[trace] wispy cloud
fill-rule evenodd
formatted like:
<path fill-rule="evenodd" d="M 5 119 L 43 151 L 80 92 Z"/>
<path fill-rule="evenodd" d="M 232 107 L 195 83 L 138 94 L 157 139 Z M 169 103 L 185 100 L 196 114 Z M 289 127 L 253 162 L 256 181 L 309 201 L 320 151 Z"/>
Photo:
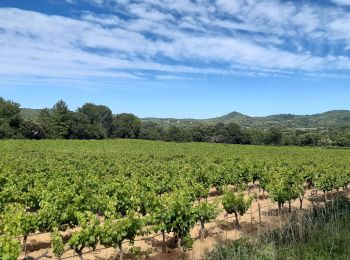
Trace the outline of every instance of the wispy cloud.
<path fill-rule="evenodd" d="M 0 8 L 0 74 L 6 76 L 28 76 L 131 79 L 137 80 L 147 73 L 164 80 L 190 78 L 197 74 L 264 76 L 285 76 L 296 71 L 304 71 L 305 75 L 340 75 L 339 71 L 346 74 L 350 69 L 350 13 L 341 7 L 308 3 L 272 0 L 248 0 L 217 1 L 201 0 L 196 1 L 184 0 L 171 1 L 167 0 L 130 1 L 126 0 L 90 0 L 90 3 L 106 11 L 97 13 L 92 10 L 82 10 L 78 17 L 56 16 L 43 13 L 12 8 Z M 336 4 L 345 5 L 350 3 L 345 0 L 333 0 Z M 79 5 L 78 1 L 66 0 L 67 4 Z"/>
<path fill-rule="evenodd" d="M 339 5 L 346 5 L 344 6 L 349 5 L 350 5 L 350 1 L 348 0 L 332 0 L 330 1 Z"/>

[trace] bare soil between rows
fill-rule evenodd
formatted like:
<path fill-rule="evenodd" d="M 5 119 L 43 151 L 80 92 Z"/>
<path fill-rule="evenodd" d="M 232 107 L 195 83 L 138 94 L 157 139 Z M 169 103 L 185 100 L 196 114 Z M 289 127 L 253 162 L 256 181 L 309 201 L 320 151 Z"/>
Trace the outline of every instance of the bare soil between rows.
<path fill-rule="evenodd" d="M 205 224 L 207 235 L 205 239 L 201 240 L 199 236 L 200 225 L 196 225 L 191 232 L 191 237 L 195 239 L 192 249 L 184 252 L 171 245 L 172 238 L 171 234 L 166 236 L 167 246 L 167 253 L 162 253 L 163 245 L 161 234 L 152 234 L 142 237 L 137 237 L 133 247 L 127 243 L 123 244 L 124 259 L 131 259 L 170 260 L 185 259 L 194 260 L 201 259 L 217 245 L 240 238 L 243 235 L 254 236 L 269 229 L 281 227 L 289 219 L 288 207 L 287 203 L 282 210 L 282 214 L 278 214 L 278 205 L 265 196 L 256 188 L 251 191 L 260 195 L 258 199 L 253 201 L 252 205 L 248 211 L 244 215 L 240 217 L 240 226 L 237 227 L 234 215 L 226 216 L 223 209 L 215 221 Z M 41 233 L 28 236 L 27 244 L 28 256 L 35 258 L 42 257 L 39 259 L 56 259 L 52 251 L 50 233 Z M 97 259 L 105 260 L 114 259 L 118 259 L 120 250 L 112 248 L 105 248 L 99 245 L 94 252 L 91 248 L 84 249 L 84 259 L 88 260 Z M 299 210 L 300 204 L 298 199 L 292 202 L 292 212 L 302 214 L 307 209 L 311 208 L 314 203 L 322 202 L 323 198 L 322 191 L 317 195 L 311 196 L 311 192 L 309 189 L 306 193 L 303 203 L 303 210 Z M 60 259 L 79 260 L 79 256 L 75 255 L 74 250 L 68 249 Z M 67 239 L 80 228 L 75 228 L 61 233 Z M 218 197 L 213 189 L 208 199 L 210 202 Z M 129 252 L 132 247 L 141 253 L 136 255 Z M 22 252 L 20 259 L 25 258 Z M 331 196 L 336 195 L 333 193 L 328 195 Z M 259 206 L 260 208 L 260 218 L 259 215 Z"/>

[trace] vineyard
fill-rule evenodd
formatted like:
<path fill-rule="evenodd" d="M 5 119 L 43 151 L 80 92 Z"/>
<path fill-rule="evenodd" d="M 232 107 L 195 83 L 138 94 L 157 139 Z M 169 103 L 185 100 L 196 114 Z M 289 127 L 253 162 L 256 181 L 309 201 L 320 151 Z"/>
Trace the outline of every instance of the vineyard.
<path fill-rule="evenodd" d="M 127 258 L 131 255 L 150 255 L 156 257 L 158 252 L 165 254 L 175 250 L 184 254 L 190 252 L 197 240 L 206 241 L 208 225 L 222 218 L 229 218 L 237 230 L 244 218 L 253 221 L 253 209 L 259 208 L 260 219 L 260 202 L 269 201 L 275 205 L 277 215 L 303 209 L 310 195 L 316 196 L 318 201 L 324 201 L 340 190 L 347 195 L 350 178 L 350 149 L 322 148 L 246 146 L 202 143 L 188 143 L 184 144 L 134 140 L 68 141 L 34 141 L 12 140 L 0 142 L 0 259 L 37 259 L 54 256 L 59 259 L 77 258 L 84 259 L 87 252 L 107 249 L 120 259 Z M 29 241 L 30 236 L 46 234 L 48 238 L 47 250 L 41 250 L 39 256 Z M 159 248 L 156 244 L 145 250 L 132 246 L 135 241 L 158 235 Z M 254 215 L 254 220 L 259 222 L 258 215 Z M 198 237 L 194 233 L 198 231 Z"/>

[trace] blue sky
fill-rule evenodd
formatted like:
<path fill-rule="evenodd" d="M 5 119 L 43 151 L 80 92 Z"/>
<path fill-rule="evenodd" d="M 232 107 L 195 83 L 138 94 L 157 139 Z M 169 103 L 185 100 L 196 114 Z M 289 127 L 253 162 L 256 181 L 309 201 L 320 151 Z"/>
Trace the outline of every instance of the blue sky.
<path fill-rule="evenodd" d="M 145 1 L 119 0 L 0 0 L 0 96 L 17 101 L 24 107 L 40 108 L 50 107 L 59 99 L 65 100 L 73 111 L 87 101 L 109 106 L 114 113 L 131 112 L 141 117 L 154 117 L 208 118 L 235 111 L 251 115 L 265 115 L 281 113 L 312 114 L 334 109 L 350 109 L 350 0 L 297 1 L 259 0 L 150 0 Z"/>

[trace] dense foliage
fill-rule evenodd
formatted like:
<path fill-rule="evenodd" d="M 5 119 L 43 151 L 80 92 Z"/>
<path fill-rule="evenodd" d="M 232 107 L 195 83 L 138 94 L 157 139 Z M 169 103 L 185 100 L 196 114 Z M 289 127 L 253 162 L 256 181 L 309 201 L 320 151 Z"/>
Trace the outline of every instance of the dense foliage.
<path fill-rule="evenodd" d="M 37 117 L 26 119 L 22 118 L 19 104 L 0 98 L 0 139 L 22 138 L 33 139 L 94 139 L 119 138 L 158 140 L 180 142 L 206 142 L 235 144 L 278 145 L 321 146 L 350 146 L 350 129 L 345 126 L 339 128 L 331 124 L 327 127 L 313 128 L 308 127 L 300 128 L 290 128 L 281 124 L 280 128 L 273 125 L 268 127 L 264 125 L 257 127 L 243 127 L 237 123 L 227 122 L 227 118 L 221 118 L 225 123 L 220 121 L 186 122 L 170 120 L 166 125 L 163 121 L 141 120 L 133 114 L 124 113 L 113 115 L 111 110 L 105 106 L 86 103 L 74 112 L 69 110 L 67 104 L 63 101 L 59 101 L 50 109 L 40 110 Z M 259 122 L 259 118 L 253 119 Z M 289 120 L 288 116 L 285 120 Z"/>
<path fill-rule="evenodd" d="M 236 222 L 237 225 L 239 225 L 239 220 L 238 215 L 243 216 L 246 211 L 248 210 L 251 205 L 253 199 L 252 197 L 245 199 L 243 193 L 235 194 L 234 192 L 230 191 L 226 191 L 224 195 L 223 194 L 222 203 L 224 208 L 228 215 L 229 214 L 235 214 Z"/>
<path fill-rule="evenodd" d="M 46 140 L 34 142 L 21 140 L 0 141 L 0 242 L 2 246 L 2 258 L 15 259 L 19 251 L 17 236 L 22 235 L 25 252 L 26 236 L 37 231 L 52 232 L 54 249 L 58 257 L 62 254 L 61 239 L 56 231 L 77 226 L 82 227 L 71 238 L 65 248 L 71 247 L 81 258 L 84 248 L 95 249 L 97 244 L 115 247 L 122 251 L 121 243 L 126 241 L 132 243 L 136 235 L 153 231 L 163 233 L 175 233 L 175 242 L 184 250 L 192 246 L 191 230 L 196 223 L 200 223 L 203 229 L 206 222 L 216 217 L 218 202 L 205 202 L 211 188 L 215 188 L 219 191 L 225 191 L 222 202 L 228 213 L 244 214 L 252 200 L 227 190 L 243 191 L 252 181 L 259 181 L 262 188 L 268 191 L 270 197 L 282 206 L 286 202 L 296 199 L 305 193 L 304 184 L 308 184 L 326 192 L 341 188 L 346 190 L 350 180 L 350 150 L 344 149 L 287 147 L 231 146 L 216 144 L 194 143 L 183 144 L 122 139 L 117 140 L 85 141 L 58 141 Z"/>

